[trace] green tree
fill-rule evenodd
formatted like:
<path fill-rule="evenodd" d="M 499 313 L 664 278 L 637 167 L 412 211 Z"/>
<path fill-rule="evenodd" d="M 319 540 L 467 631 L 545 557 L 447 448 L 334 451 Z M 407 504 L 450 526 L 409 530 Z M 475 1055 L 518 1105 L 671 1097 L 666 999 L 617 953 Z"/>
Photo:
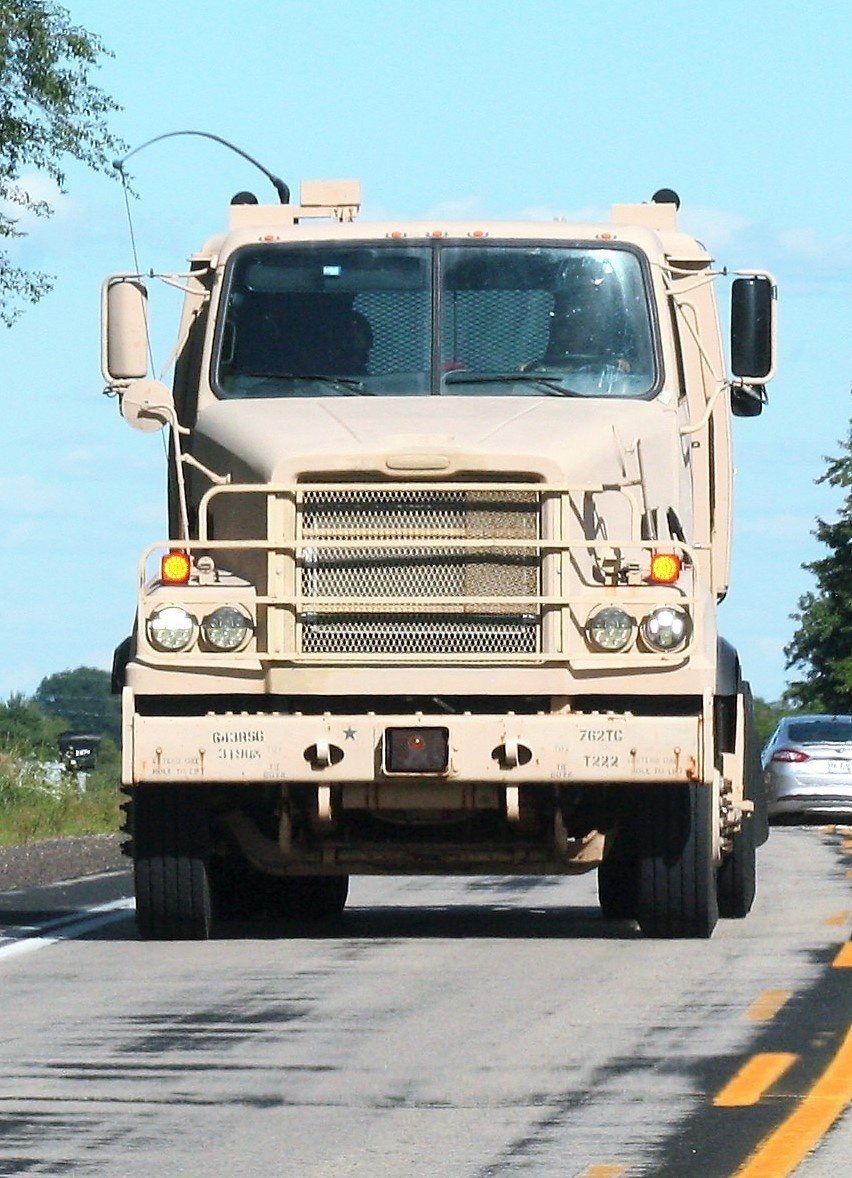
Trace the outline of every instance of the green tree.
<path fill-rule="evenodd" d="M 90 71 L 107 52 L 98 37 L 70 23 L 70 13 L 50 0 L 0 0 L 0 241 L 25 235 L 19 221 L 23 212 L 48 218 L 54 210 L 48 202 L 30 195 L 24 175 L 28 169 L 48 175 L 64 192 L 65 178 L 63 167 L 68 159 L 77 159 L 93 169 L 112 173 L 111 160 L 122 145 L 107 131 L 106 116 L 120 108 L 90 81 Z M 54 284 L 51 276 L 40 272 L 28 271 L 13 265 L 7 252 L 0 249 L 0 320 L 9 326 L 20 313 L 20 301 L 36 302 Z"/>
<path fill-rule="evenodd" d="M 53 674 L 43 679 L 36 690 L 33 703 L 48 716 L 61 718 L 66 728 L 77 732 L 110 736 L 117 744 L 120 739 L 120 701 L 111 692 L 111 680 L 108 672 L 84 666 Z"/>
<path fill-rule="evenodd" d="M 818 519 L 814 534 L 827 551 L 826 556 L 802 566 L 816 578 L 816 590 L 805 593 L 798 601 L 799 611 L 792 616 L 799 625 L 785 651 L 788 668 L 800 668 L 807 677 L 792 682 L 786 696 L 808 710 L 843 714 L 852 713 L 852 424 L 839 456 L 826 459 L 828 467 L 816 483 L 826 483 L 844 492 L 844 499 L 834 523 Z"/>
<path fill-rule="evenodd" d="M 0 702 L 0 750 L 17 756 L 54 759 L 58 757 L 58 735 L 64 726 L 64 722 L 46 715 L 32 699 L 18 693 L 10 696 L 8 700 Z"/>
<path fill-rule="evenodd" d="M 754 711 L 755 725 L 759 743 L 762 749 L 771 736 L 781 718 L 794 710 L 785 700 L 774 702 L 768 702 L 759 697 L 754 697 Z"/>

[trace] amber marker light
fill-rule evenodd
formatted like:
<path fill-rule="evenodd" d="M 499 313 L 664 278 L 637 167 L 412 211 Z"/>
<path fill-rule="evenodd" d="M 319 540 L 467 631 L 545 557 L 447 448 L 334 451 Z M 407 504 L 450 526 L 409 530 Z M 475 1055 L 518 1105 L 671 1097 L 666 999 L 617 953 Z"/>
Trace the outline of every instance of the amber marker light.
<path fill-rule="evenodd" d="M 650 580 L 659 584 L 672 584 L 677 581 L 682 570 L 682 560 L 678 555 L 671 553 L 662 553 L 654 552 L 651 559 Z"/>
<path fill-rule="evenodd" d="M 189 554 L 180 550 L 173 550 L 163 556 L 161 562 L 161 577 L 164 582 L 171 584 L 184 584 L 188 582 L 191 574 L 192 564 Z"/>

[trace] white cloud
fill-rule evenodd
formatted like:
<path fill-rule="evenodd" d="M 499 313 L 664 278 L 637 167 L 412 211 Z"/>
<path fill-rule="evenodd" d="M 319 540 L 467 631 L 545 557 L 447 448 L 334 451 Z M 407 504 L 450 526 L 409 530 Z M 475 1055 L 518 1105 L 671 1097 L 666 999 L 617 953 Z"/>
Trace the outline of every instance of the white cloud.
<path fill-rule="evenodd" d="M 29 518 L 15 520 L 7 529 L 0 532 L 0 546 L 11 549 L 24 547 L 35 540 L 38 533 L 37 528 L 33 520 Z"/>
<path fill-rule="evenodd" d="M 747 535 L 758 536 L 764 540 L 778 540 L 788 542 L 812 534 L 815 522 L 812 516 L 781 514 L 774 516 L 759 516 L 742 513 L 737 519 L 735 527 L 738 535 Z"/>
<path fill-rule="evenodd" d="M 429 208 L 424 215 L 427 219 L 447 220 L 472 219 L 484 217 L 481 198 L 474 196 L 442 202 Z"/>
<path fill-rule="evenodd" d="M 847 265 L 852 258 L 852 237 L 845 235 L 820 237 L 812 227 L 781 231 L 779 235 L 779 243 L 785 252 L 797 260 L 823 265 L 827 263 L 833 267 Z"/>
<path fill-rule="evenodd" d="M 67 501 L 67 493 L 44 485 L 31 476 L 25 475 L 0 478 L 0 509 L 7 517 L 19 515 L 23 504 L 29 515 L 37 515 L 46 513 Z"/>
<path fill-rule="evenodd" d="M 681 213 L 679 218 L 684 230 L 697 238 L 711 250 L 717 251 L 721 248 L 727 248 L 753 225 L 748 218 L 728 210 L 705 207 L 695 207 Z"/>

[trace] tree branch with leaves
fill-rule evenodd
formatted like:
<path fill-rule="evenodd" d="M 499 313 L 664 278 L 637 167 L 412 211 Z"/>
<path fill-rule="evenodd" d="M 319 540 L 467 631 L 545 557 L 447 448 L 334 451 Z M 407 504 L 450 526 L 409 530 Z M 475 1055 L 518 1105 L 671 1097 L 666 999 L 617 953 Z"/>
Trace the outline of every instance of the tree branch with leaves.
<path fill-rule="evenodd" d="M 68 160 L 76 160 L 96 170 L 112 174 L 112 160 L 124 147 L 108 130 L 107 117 L 120 107 L 91 82 L 90 75 L 103 56 L 111 56 L 98 37 L 71 23 L 68 11 L 49 0 L 0 0 L 0 241 L 25 236 L 20 219 L 26 214 L 48 218 L 54 211 L 49 202 L 30 194 L 25 177 L 30 171 L 51 177 L 61 192 L 65 190 L 65 167 Z M 10 326 L 21 312 L 21 302 L 36 302 L 53 287 L 53 276 L 15 266 L 6 250 L 0 248 L 0 321 Z"/>

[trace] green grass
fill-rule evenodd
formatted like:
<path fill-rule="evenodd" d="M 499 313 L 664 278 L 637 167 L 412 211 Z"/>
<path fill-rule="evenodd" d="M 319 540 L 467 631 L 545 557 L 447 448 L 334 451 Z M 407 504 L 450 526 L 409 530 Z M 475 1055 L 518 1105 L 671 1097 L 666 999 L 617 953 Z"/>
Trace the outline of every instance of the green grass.
<path fill-rule="evenodd" d="M 81 790 L 76 775 L 63 773 L 54 781 L 41 762 L 19 758 L 7 751 L 0 751 L 0 845 L 21 845 L 52 838 L 117 832 L 121 824 L 119 776 L 117 760 L 108 755 L 95 770 L 86 775 L 85 790 Z"/>

